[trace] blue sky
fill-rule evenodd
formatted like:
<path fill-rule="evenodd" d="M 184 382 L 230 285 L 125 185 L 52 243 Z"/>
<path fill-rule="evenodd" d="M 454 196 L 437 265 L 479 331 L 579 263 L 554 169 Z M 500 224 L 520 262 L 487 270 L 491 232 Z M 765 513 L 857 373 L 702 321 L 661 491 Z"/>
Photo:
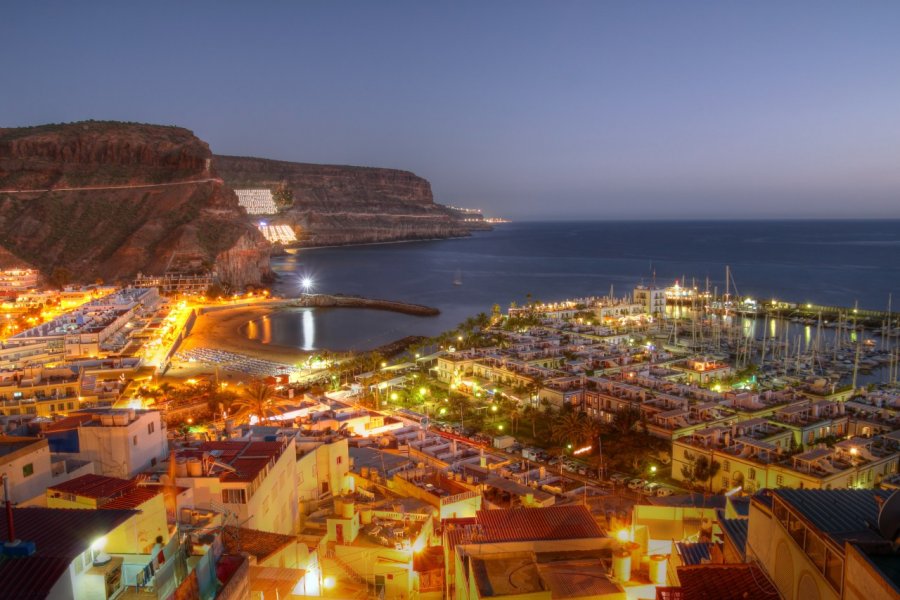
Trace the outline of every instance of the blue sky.
<path fill-rule="evenodd" d="M 325 162 L 404 168 L 429 179 L 439 202 L 482 207 L 490 213 L 525 219 L 561 218 L 900 217 L 900 2 L 849 2 L 800 2 L 223 2 L 21 2 L 5 6 L 0 24 L 0 126 L 14 126 L 95 118 L 175 124 L 192 129 L 217 152 L 311 162 Z"/>

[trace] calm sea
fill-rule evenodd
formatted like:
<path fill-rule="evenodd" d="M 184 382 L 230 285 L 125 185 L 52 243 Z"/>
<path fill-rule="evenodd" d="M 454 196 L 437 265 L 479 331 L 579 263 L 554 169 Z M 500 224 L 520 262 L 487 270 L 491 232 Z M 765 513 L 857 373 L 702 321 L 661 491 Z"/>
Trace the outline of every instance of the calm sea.
<path fill-rule="evenodd" d="M 434 335 L 479 312 L 489 312 L 495 302 L 505 308 L 513 301 L 523 303 L 529 294 L 535 299 L 550 300 L 609 293 L 611 285 L 616 295 L 624 295 L 641 282 L 671 285 L 676 279 L 712 288 L 724 291 L 725 269 L 729 264 L 739 293 L 758 297 L 853 306 L 857 301 L 860 308 L 886 309 L 889 292 L 895 295 L 894 309 L 900 308 L 900 221 L 762 221 L 754 222 L 565 222 L 508 224 L 462 239 L 303 250 L 294 255 L 276 259 L 273 266 L 281 278 L 275 289 L 283 295 L 299 295 L 301 277 L 311 276 L 316 291 L 409 301 L 439 307 L 440 317 L 422 318 L 375 311 L 326 310 L 285 312 L 270 317 L 271 342 L 303 348 L 366 349 L 406 335 Z M 463 285 L 453 285 L 458 277 Z"/>

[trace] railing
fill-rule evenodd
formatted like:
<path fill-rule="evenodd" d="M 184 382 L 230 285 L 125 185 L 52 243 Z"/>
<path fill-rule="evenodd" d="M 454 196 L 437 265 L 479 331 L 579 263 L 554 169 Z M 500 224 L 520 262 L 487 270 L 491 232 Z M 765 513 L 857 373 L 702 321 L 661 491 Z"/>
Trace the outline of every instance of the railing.
<path fill-rule="evenodd" d="M 461 493 L 450 496 L 440 498 L 440 505 L 447 505 L 458 502 L 464 501 L 475 497 L 480 495 L 480 492 L 474 491 L 469 491 Z"/>

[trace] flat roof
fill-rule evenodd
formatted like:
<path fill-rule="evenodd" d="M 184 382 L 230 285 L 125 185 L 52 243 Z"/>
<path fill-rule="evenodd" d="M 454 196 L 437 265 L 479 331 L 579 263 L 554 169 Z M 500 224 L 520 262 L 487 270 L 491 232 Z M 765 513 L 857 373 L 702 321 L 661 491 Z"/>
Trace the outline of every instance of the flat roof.
<path fill-rule="evenodd" d="M 472 573 L 481 598 L 501 597 L 510 595 L 529 594 L 546 590 L 537 566 L 530 551 L 490 555 L 483 557 L 470 557 Z"/>
<path fill-rule="evenodd" d="M 41 438 L 9 436 L 0 436 L 0 456 L 6 456 L 36 444 L 41 445 Z"/>

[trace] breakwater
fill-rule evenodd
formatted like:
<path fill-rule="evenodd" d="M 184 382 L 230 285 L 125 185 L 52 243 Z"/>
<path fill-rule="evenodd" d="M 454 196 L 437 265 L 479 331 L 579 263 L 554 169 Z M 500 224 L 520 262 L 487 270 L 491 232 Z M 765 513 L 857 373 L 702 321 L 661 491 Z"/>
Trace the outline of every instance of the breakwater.
<path fill-rule="evenodd" d="M 417 316 L 436 316 L 440 314 L 439 309 L 423 305 L 382 299 L 374 299 L 357 296 L 348 296 L 337 294 L 309 294 L 298 298 L 285 301 L 284 306 L 325 308 L 333 307 L 365 308 L 395 312 Z"/>

